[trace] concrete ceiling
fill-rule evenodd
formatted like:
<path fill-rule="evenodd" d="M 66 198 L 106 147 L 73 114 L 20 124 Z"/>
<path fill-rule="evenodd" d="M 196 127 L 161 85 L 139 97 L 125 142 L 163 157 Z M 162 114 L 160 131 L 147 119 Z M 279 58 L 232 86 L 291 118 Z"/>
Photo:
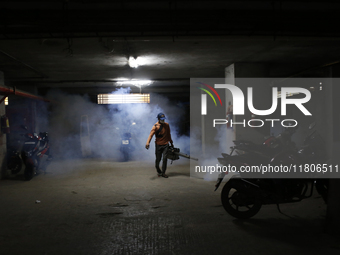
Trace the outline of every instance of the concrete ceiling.
<path fill-rule="evenodd" d="M 177 94 L 181 92 L 188 92 L 189 79 L 196 77 L 224 77 L 224 68 L 233 63 L 238 62 L 267 63 L 270 67 L 270 75 L 278 77 L 292 76 L 306 70 L 315 70 L 319 67 L 336 63 L 340 60 L 340 30 L 336 27 L 340 4 L 336 1 L 171 1 L 83 1 L 2 1 L 0 11 L 1 17 L 0 38 L 0 70 L 4 72 L 6 84 L 12 86 L 33 84 L 44 89 L 56 87 L 72 92 L 80 92 L 93 94 L 112 91 L 120 78 L 135 79 L 149 79 L 155 81 L 146 91 Z M 143 62 L 138 68 L 131 68 L 128 64 L 129 56 L 136 57 Z"/>

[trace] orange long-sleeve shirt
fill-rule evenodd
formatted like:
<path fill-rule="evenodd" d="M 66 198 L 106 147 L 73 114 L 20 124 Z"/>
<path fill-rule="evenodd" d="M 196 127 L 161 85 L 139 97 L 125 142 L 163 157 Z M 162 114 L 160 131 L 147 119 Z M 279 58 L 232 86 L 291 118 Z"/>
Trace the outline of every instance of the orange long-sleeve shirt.
<path fill-rule="evenodd" d="M 168 123 L 165 122 L 161 125 L 163 125 L 163 127 L 159 134 L 160 137 L 156 137 L 155 143 L 159 145 L 165 145 L 169 143 L 167 142 L 173 143 L 171 136 L 170 129 L 170 127 Z M 149 144 L 151 141 L 153 136 L 160 127 L 161 124 L 158 122 L 156 122 L 153 126 L 147 140 L 147 144 Z"/>

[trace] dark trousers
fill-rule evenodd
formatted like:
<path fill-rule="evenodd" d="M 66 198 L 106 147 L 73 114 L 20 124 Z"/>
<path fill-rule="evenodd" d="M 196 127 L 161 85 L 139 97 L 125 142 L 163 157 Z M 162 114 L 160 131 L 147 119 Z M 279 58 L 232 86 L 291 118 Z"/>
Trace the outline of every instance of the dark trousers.
<path fill-rule="evenodd" d="M 164 145 L 157 145 L 156 143 L 155 152 L 156 156 L 155 165 L 156 168 L 158 173 L 163 173 L 163 175 L 166 171 L 167 165 L 167 157 L 169 145 L 168 144 Z M 163 155 L 162 170 L 160 170 L 159 165 Z"/>

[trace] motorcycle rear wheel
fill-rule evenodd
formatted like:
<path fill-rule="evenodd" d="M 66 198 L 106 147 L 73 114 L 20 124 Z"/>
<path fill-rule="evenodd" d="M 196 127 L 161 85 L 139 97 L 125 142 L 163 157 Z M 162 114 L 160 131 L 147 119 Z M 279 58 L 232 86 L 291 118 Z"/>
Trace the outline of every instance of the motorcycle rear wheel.
<path fill-rule="evenodd" d="M 28 165 L 27 165 L 24 171 L 24 176 L 25 180 L 29 181 L 30 180 L 34 177 L 35 173 L 35 167 Z"/>
<path fill-rule="evenodd" d="M 10 170 L 12 174 L 18 174 L 20 171 L 22 167 L 22 163 L 21 158 L 17 155 L 15 155 L 11 157 L 10 158 L 8 161 L 7 166 L 8 170 Z"/>
<path fill-rule="evenodd" d="M 257 214 L 261 208 L 262 204 L 260 200 L 256 198 L 254 194 L 250 189 L 249 184 L 246 183 L 240 180 L 231 180 L 225 184 L 221 193 L 221 198 L 222 204 L 225 210 L 232 216 L 241 219 L 247 219 Z"/>

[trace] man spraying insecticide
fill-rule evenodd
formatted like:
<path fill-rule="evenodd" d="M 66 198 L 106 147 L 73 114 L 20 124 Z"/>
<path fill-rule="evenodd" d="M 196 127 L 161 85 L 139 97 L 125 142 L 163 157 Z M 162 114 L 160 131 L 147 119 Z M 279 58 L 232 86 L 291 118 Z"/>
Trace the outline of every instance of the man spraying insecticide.
<path fill-rule="evenodd" d="M 154 134 L 156 138 L 155 143 L 156 146 L 155 151 L 156 158 L 155 162 L 155 166 L 159 177 L 160 176 L 161 176 L 165 178 L 169 177 L 165 174 L 167 166 L 167 156 L 169 148 L 169 143 L 170 141 L 172 148 L 173 146 L 173 142 L 171 136 L 170 128 L 169 124 L 165 122 L 166 117 L 165 117 L 164 113 L 160 113 L 157 115 L 158 121 L 159 122 L 156 122 L 152 128 L 148 138 L 147 141 L 145 148 L 149 150 L 149 144 Z M 162 171 L 159 167 L 159 164 L 162 158 L 163 156 L 162 169 Z"/>
<path fill-rule="evenodd" d="M 156 144 L 155 152 L 156 158 L 155 165 L 158 175 L 168 179 L 168 176 L 165 174 L 167 166 L 167 159 L 174 160 L 179 159 L 179 156 L 185 157 L 191 159 L 198 160 L 180 152 L 180 148 L 174 148 L 173 142 L 171 136 L 170 128 L 169 124 L 165 122 L 165 117 L 164 113 L 159 113 L 157 116 L 158 120 L 152 128 L 145 147 L 147 149 L 149 149 L 149 144 L 154 134 L 156 137 L 155 146 Z M 159 168 L 159 163 L 163 157 L 162 169 Z M 168 145 L 170 141 L 171 146 Z"/>

